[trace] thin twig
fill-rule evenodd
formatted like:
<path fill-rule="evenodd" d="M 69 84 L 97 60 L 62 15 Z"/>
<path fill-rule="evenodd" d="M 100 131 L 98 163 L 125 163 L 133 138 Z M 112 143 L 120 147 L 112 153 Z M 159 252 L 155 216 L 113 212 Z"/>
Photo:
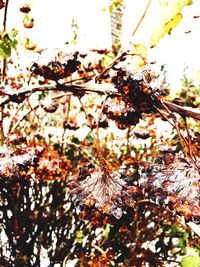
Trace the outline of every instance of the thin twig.
<path fill-rule="evenodd" d="M 129 142 L 130 136 L 131 126 L 128 126 L 127 133 L 127 154 L 129 150 Z"/>
<path fill-rule="evenodd" d="M 4 111 L 4 107 L 1 107 L 0 110 L 1 117 L 0 122 L 0 129 L 1 141 L 0 145 L 2 146 L 4 142 L 5 137 L 4 136 L 4 129 L 3 125 Z"/>
<path fill-rule="evenodd" d="M 186 129 L 188 140 L 188 145 L 189 153 L 190 157 L 194 159 L 194 162 L 196 162 L 196 158 L 193 152 L 192 151 L 192 144 L 191 140 L 190 133 L 187 121 L 187 119 L 185 116 L 183 117 L 185 124 Z"/>
<path fill-rule="evenodd" d="M 7 14 L 9 0 L 6 0 L 5 7 L 4 17 L 3 24 L 3 32 L 7 31 L 6 30 L 6 26 Z"/>
<path fill-rule="evenodd" d="M 165 109 L 168 113 L 168 114 L 171 118 L 174 123 L 174 128 L 176 129 L 180 142 L 182 138 L 183 142 L 184 141 L 187 146 L 189 146 L 189 144 L 185 137 L 181 134 L 179 124 L 177 121 L 176 116 L 175 117 L 174 112 L 173 114 L 162 100 L 161 102 L 162 104 Z"/>
<path fill-rule="evenodd" d="M 71 95 L 67 96 L 67 108 L 66 117 L 64 123 L 65 124 L 65 123 L 67 124 L 68 122 L 69 114 L 71 106 Z M 62 140 L 61 150 L 63 154 L 64 148 L 64 143 L 65 145 L 64 139 L 66 132 L 67 129 L 64 124 L 63 127 L 63 132 L 61 140 Z"/>
<path fill-rule="evenodd" d="M 115 87 L 109 84 L 104 84 L 76 85 L 54 84 L 54 85 L 31 87 L 28 88 L 24 87 L 19 90 L 11 93 L 13 94 L 8 94 L 0 99 L 0 107 L 1 107 L 10 102 L 15 102 L 14 99 L 16 97 L 24 97 L 24 98 L 28 97 L 30 93 L 32 93 L 44 91 L 62 91 L 66 93 L 71 93 L 75 95 L 78 95 L 82 93 L 96 93 L 100 95 L 104 95 L 110 97 L 120 97 L 121 95 L 122 94 L 118 93 Z M 200 111 L 196 109 L 187 107 L 183 107 L 166 100 L 161 100 L 163 101 L 159 101 L 160 106 L 166 109 L 166 105 L 170 111 L 175 112 L 182 116 L 189 117 L 194 118 L 192 119 L 200 120 Z"/>
<path fill-rule="evenodd" d="M 3 122 L 4 112 L 4 107 L 1 107 L 1 122 L 0 120 L 1 127 L 0 131 L 1 137 L 1 145 L 3 145 L 5 137 L 4 136 Z M 7 14 L 9 0 L 6 0 L 5 7 L 4 17 L 3 24 L 3 32 L 4 34 L 6 30 L 6 26 Z M 2 71 L 2 81 L 4 81 L 6 75 L 6 71 L 7 61 L 6 57 L 3 58 Z"/>
<path fill-rule="evenodd" d="M 100 144 L 99 133 L 99 125 L 103 112 L 103 110 L 105 106 L 106 102 L 108 98 L 109 97 L 106 97 L 103 102 L 101 109 L 101 111 L 99 116 L 97 125 L 96 130 L 96 144 L 97 152 L 97 156 L 100 156 L 101 159 L 102 156 Z"/>
<path fill-rule="evenodd" d="M 191 141 L 189 136 L 188 141 L 182 134 L 181 134 L 179 126 L 176 119 L 174 115 L 168 108 L 162 100 L 161 102 L 162 104 L 165 109 L 168 113 L 168 116 L 172 119 L 173 123 L 174 124 L 172 124 L 174 128 L 175 128 L 179 138 L 180 142 L 180 144 L 182 139 L 186 145 L 189 149 L 189 155 L 194 164 L 196 165 L 196 159 L 193 153 L 192 154 L 191 145 Z M 157 111 L 171 124 L 171 123 L 168 118 L 167 116 L 165 116 L 157 107 Z M 186 126 L 187 134 L 189 135 L 189 130 L 187 128 L 187 122 L 186 122 Z M 182 146 L 183 148 L 184 146 L 182 144 L 181 144 Z M 186 120 L 186 118 L 185 117 L 185 122 Z"/>
<path fill-rule="evenodd" d="M 6 27 L 7 13 L 9 0 L 6 0 L 5 7 L 4 17 L 3 24 L 3 33 L 7 32 L 6 31 Z M 4 81 L 6 75 L 7 59 L 5 56 L 3 59 L 2 74 L 2 81 Z"/>
<path fill-rule="evenodd" d="M 156 108 L 157 111 L 161 116 L 162 117 L 172 125 L 176 130 L 180 140 L 185 140 L 183 141 L 187 144 L 185 145 L 188 145 L 188 143 L 186 139 L 184 137 L 180 132 L 178 128 L 177 130 L 177 126 L 176 124 L 172 118 L 171 116 L 171 118 L 173 122 L 173 123 L 171 122 L 166 114 L 163 114 L 165 113 L 160 110 L 161 109 Z M 168 114 L 169 116 L 169 113 Z"/>
<path fill-rule="evenodd" d="M 113 60 L 108 66 L 109 67 L 105 67 L 107 68 L 103 70 L 95 79 L 95 81 L 97 81 L 101 79 L 110 69 L 120 61 L 124 59 L 128 54 L 125 52 L 121 54 L 116 56 Z"/>
<path fill-rule="evenodd" d="M 142 16 L 139 21 L 132 33 L 131 38 L 133 38 L 133 37 L 137 31 L 140 26 L 142 22 L 145 17 L 148 10 L 152 1 L 153 0 L 149 0 L 147 5 Z"/>
<path fill-rule="evenodd" d="M 103 78 L 106 73 L 113 67 L 118 63 L 123 60 L 126 59 L 124 58 L 130 55 L 131 56 L 135 56 L 140 57 L 145 63 L 145 58 L 143 58 L 140 54 L 134 53 L 133 53 L 124 52 L 116 56 L 114 60 L 109 64 L 107 68 L 102 71 L 95 79 L 96 82 L 102 78 Z"/>
<path fill-rule="evenodd" d="M 11 126 L 13 122 L 13 121 L 16 117 L 20 110 L 25 106 L 25 102 L 26 102 L 28 98 L 26 99 L 20 104 L 19 105 L 17 108 L 17 109 L 11 117 L 9 125 L 8 124 L 7 137 L 8 137 L 11 130 Z M 29 104 L 30 106 L 30 103 Z"/>

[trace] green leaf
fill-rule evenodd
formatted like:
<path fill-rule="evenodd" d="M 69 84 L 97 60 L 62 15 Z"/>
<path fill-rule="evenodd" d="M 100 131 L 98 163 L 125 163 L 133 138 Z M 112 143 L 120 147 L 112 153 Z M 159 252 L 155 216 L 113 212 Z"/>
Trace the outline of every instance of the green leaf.
<path fill-rule="evenodd" d="M 200 244 L 198 245 L 197 243 L 195 250 L 197 252 L 200 254 Z"/>
<path fill-rule="evenodd" d="M 180 237 L 178 243 L 180 247 L 183 251 L 185 251 L 187 244 L 186 240 L 188 240 L 186 238 L 182 237 Z"/>
<path fill-rule="evenodd" d="M 196 267 L 200 266 L 200 257 L 198 256 L 194 256 L 190 255 L 192 256 L 187 256 L 182 259 L 181 263 L 181 267 Z"/>
<path fill-rule="evenodd" d="M 114 227 L 114 226 L 108 223 L 108 225 L 107 223 L 105 227 L 104 234 L 105 238 L 108 239 L 111 228 Z"/>
<path fill-rule="evenodd" d="M 70 161 L 74 161 L 75 159 L 75 155 L 74 155 L 76 148 L 77 147 L 73 145 L 72 144 L 68 150 L 67 150 L 65 154 L 69 159 Z"/>
<path fill-rule="evenodd" d="M 83 231 L 79 230 L 81 231 L 77 231 L 76 234 L 76 242 L 80 244 L 82 244 L 84 236 Z"/>
<path fill-rule="evenodd" d="M 3 43 L 0 43 L 0 56 L 3 57 L 7 57 L 11 56 L 11 46 L 5 42 L 1 42 Z"/>
<path fill-rule="evenodd" d="M 16 38 L 18 33 L 18 31 L 16 30 L 12 30 L 11 32 L 5 33 L 1 36 L 0 45 L 0 56 L 3 57 L 10 57 L 12 52 L 12 49 L 16 49 L 18 42 Z"/>
<path fill-rule="evenodd" d="M 181 12 L 183 8 L 184 7 L 192 4 L 192 0 L 170 0 L 172 1 L 161 2 L 159 7 L 158 14 L 155 25 L 155 27 L 153 27 L 151 38 L 151 47 L 154 47 L 159 42 L 161 38 L 167 34 L 170 34 L 172 30 L 173 29 L 179 24 L 182 18 L 182 16 Z"/>
<path fill-rule="evenodd" d="M 7 33 L 8 36 L 11 42 L 16 42 L 16 38 L 18 34 L 18 30 L 13 29 L 12 31 Z"/>
<path fill-rule="evenodd" d="M 170 228 L 170 229 L 173 234 L 176 233 L 183 233 L 183 231 L 180 227 L 172 225 Z"/>
<path fill-rule="evenodd" d="M 72 142 L 75 144 L 80 144 L 80 142 L 78 138 L 77 137 L 73 137 L 75 138 L 72 138 Z"/>
<path fill-rule="evenodd" d="M 92 143 L 93 144 L 94 144 L 94 140 L 93 136 L 89 133 L 87 136 L 88 141 Z"/>

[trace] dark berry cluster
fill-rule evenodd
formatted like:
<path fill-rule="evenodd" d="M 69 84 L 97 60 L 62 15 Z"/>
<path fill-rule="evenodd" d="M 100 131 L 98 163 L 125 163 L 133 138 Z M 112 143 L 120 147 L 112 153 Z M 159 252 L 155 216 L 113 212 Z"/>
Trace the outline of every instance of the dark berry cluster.
<path fill-rule="evenodd" d="M 147 71 L 141 71 L 140 73 L 134 74 L 131 73 L 125 70 L 119 69 L 115 77 L 113 77 L 112 81 L 119 92 L 122 96 L 122 100 L 126 103 L 132 106 L 132 108 L 139 113 L 149 113 L 153 111 L 153 106 L 157 104 L 158 96 L 162 93 L 159 90 L 151 87 L 151 82 L 153 78 L 153 76 L 151 79 L 151 73 Z"/>
<path fill-rule="evenodd" d="M 78 57 L 79 53 L 77 52 L 69 54 L 68 54 L 61 52 L 57 52 L 57 54 L 48 62 L 44 62 L 40 59 L 32 65 L 31 70 L 34 74 L 42 76 L 46 79 L 57 80 L 69 77 L 73 73 L 78 70 L 79 66 L 81 63 L 78 59 Z"/>
<path fill-rule="evenodd" d="M 115 122 L 119 129 L 125 129 L 129 126 L 132 125 L 136 125 L 141 117 L 141 114 L 135 111 L 135 109 L 131 107 L 131 105 L 125 103 L 122 99 L 118 98 L 119 99 L 114 99 L 110 100 L 110 104 L 109 101 L 108 101 L 103 110 L 103 113 L 106 114 L 107 118 L 115 121 Z"/>
<path fill-rule="evenodd" d="M 160 95 L 161 97 L 162 93 L 159 89 L 150 87 L 154 77 L 152 76 L 150 72 L 146 71 L 142 71 L 136 74 L 133 74 L 123 69 L 118 69 L 115 75 L 112 79 L 113 84 L 114 84 L 121 96 L 118 100 L 118 104 L 112 101 L 112 105 L 107 103 L 103 111 L 105 115 L 106 114 L 108 118 L 114 120 L 119 128 L 124 129 L 128 126 L 137 124 L 144 113 L 148 114 L 155 111 L 155 106 L 159 106 Z"/>

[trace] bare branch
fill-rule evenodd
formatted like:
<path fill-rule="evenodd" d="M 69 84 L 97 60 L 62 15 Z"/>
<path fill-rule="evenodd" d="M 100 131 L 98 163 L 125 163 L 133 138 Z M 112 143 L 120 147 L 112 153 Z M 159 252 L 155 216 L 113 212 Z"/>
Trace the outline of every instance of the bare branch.
<path fill-rule="evenodd" d="M 24 87 L 19 90 L 15 91 L 11 93 L 3 93 L 7 95 L 5 96 L 0 98 L 0 107 L 2 107 L 6 104 L 10 102 L 16 102 L 16 99 L 19 98 L 25 99 L 25 98 L 29 97 L 32 93 L 46 91 L 62 91 L 67 93 L 67 92 L 71 93 L 75 95 L 81 95 L 87 93 L 96 93 L 102 95 L 112 96 L 113 97 L 120 96 L 117 92 L 117 91 L 112 85 L 108 84 L 101 84 L 87 85 L 83 85 L 61 84 L 57 83 L 53 85 L 34 87 L 27 87 L 29 88 Z"/>
<path fill-rule="evenodd" d="M 36 92 L 49 91 L 62 91 L 66 93 L 70 93 L 74 95 L 80 96 L 84 94 L 91 93 L 96 93 L 100 95 L 104 95 L 108 97 L 120 97 L 121 95 L 113 85 L 106 83 L 108 84 L 98 84 L 92 83 L 84 85 L 68 84 L 64 84 L 54 83 L 56 84 L 46 86 L 30 87 L 24 87 L 19 90 L 18 90 L 11 93 L 2 92 L 7 95 L 3 96 L 5 97 L 0 97 L 0 107 L 2 107 L 6 104 L 10 102 L 15 102 L 20 103 L 16 101 L 17 98 L 21 98 L 21 102 L 26 98 L 27 98 L 32 94 Z M 175 112 L 182 116 L 183 117 L 189 117 L 198 120 L 200 120 L 200 111 L 196 109 L 188 107 L 183 107 L 166 100 L 160 100 L 159 103 L 160 107 L 166 109 L 166 105 L 170 111 Z"/>
<path fill-rule="evenodd" d="M 198 120 L 200 120 L 200 112 L 199 108 L 198 110 L 193 108 L 187 107 L 183 107 L 168 101 L 164 100 L 162 100 L 161 103 L 162 106 L 162 102 L 167 106 L 169 110 L 177 113 L 183 117 L 188 117 Z"/>

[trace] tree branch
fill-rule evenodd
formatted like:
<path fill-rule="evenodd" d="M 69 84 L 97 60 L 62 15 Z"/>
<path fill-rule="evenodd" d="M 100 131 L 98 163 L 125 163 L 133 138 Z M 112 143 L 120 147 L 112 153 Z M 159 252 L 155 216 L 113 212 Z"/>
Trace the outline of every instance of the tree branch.
<path fill-rule="evenodd" d="M 104 95 L 110 97 L 120 97 L 121 95 L 112 84 L 96 84 L 84 85 L 62 84 L 56 83 L 53 85 L 34 87 L 27 87 L 29 88 L 24 87 L 18 90 L 11 93 L 6 93 L 6 92 L 2 90 L 2 92 L 5 96 L 4 97 L 0 97 L 0 107 L 2 107 L 6 104 L 10 102 L 16 102 L 17 98 L 21 98 L 23 100 L 28 97 L 32 94 L 36 92 L 49 91 L 62 91 L 66 93 L 70 93 L 74 95 L 80 96 L 85 94 L 88 93 L 96 93 L 100 95 Z M 180 116 L 194 118 L 192 119 L 200 120 L 200 111 L 196 109 L 188 107 L 183 107 L 166 100 L 162 100 L 158 102 L 163 109 L 166 109 L 166 105 L 170 111 L 178 113 Z"/>
<path fill-rule="evenodd" d="M 109 84 L 87 85 L 86 86 L 80 85 L 74 85 L 70 84 L 70 85 L 56 83 L 55 85 L 44 86 L 34 87 L 30 87 L 28 88 L 24 87 L 16 91 L 11 92 L 13 93 L 8 93 L 2 90 L 2 92 L 5 96 L 4 97 L 0 97 L 0 107 L 2 107 L 6 104 L 10 102 L 17 102 L 17 98 L 25 99 L 25 98 L 29 97 L 32 93 L 46 91 L 60 91 L 72 93 L 72 94 L 81 96 L 82 94 L 89 93 L 96 93 L 100 95 L 106 95 L 112 97 L 121 96 L 113 86 Z"/>
<path fill-rule="evenodd" d="M 200 120 L 200 112 L 198 108 L 198 110 L 193 108 L 187 107 L 183 107 L 168 101 L 164 100 L 163 101 L 162 99 L 161 104 L 163 108 L 162 102 L 167 106 L 170 111 L 175 112 L 184 117 L 188 117 L 198 120 Z"/>

